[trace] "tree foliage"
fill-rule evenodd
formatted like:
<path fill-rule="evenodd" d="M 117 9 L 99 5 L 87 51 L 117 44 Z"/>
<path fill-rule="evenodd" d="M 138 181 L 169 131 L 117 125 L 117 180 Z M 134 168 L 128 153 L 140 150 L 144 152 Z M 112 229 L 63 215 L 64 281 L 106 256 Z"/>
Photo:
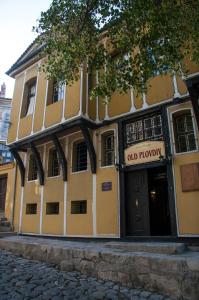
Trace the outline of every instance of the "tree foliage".
<path fill-rule="evenodd" d="M 43 66 L 47 76 L 63 80 L 70 84 L 79 78 L 79 67 L 87 66 L 89 71 L 98 70 L 100 75 L 99 83 L 92 90 L 93 98 L 97 95 L 107 99 L 114 91 L 125 92 L 132 86 L 139 92 L 145 90 L 148 80 L 155 75 L 169 73 L 186 74 L 185 57 L 199 64 L 199 0 L 92 0 L 53 0 L 49 9 L 41 14 L 38 24 L 34 29 L 39 35 L 38 42 L 45 45 L 43 53 L 47 58 Z"/>

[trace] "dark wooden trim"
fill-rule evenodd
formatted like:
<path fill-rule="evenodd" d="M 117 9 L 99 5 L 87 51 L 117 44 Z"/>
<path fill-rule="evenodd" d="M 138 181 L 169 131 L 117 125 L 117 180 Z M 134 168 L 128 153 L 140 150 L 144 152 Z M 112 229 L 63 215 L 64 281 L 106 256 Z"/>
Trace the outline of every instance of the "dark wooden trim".
<path fill-rule="evenodd" d="M 10 151 L 15 159 L 20 171 L 21 181 L 21 186 L 24 187 L 25 181 L 25 169 L 24 164 L 19 154 L 17 149 L 12 148 L 11 150 L 10 148 Z"/>
<path fill-rule="evenodd" d="M 167 109 L 164 105 L 162 108 L 162 121 L 164 125 L 163 128 L 163 133 L 165 144 L 166 160 L 167 162 L 166 167 L 167 165 L 167 170 L 168 190 L 168 194 L 169 206 L 170 216 L 171 232 L 172 236 L 176 236 L 177 232 L 177 224 L 175 206 L 175 201 L 174 182 L 172 164 L 172 156 L 171 147 L 170 136 L 168 120 Z"/>
<path fill-rule="evenodd" d="M 63 179 L 63 181 L 67 181 L 67 162 L 64 151 L 60 142 L 56 135 L 57 134 L 53 134 L 52 136 L 52 140 L 56 149 L 58 155 L 58 159 L 62 169 Z"/>
<path fill-rule="evenodd" d="M 118 141 L 119 141 L 118 145 L 119 155 L 119 176 L 120 196 L 120 237 L 125 237 L 126 235 L 126 216 L 125 197 L 125 177 L 124 170 L 122 167 L 124 164 L 124 131 L 123 124 L 120 120 L 120 122 L 118 122 Z"/>
<path fill-rule="evenodd" d="M 189 92 L 193 108 L 195 115 L 196 120 L 198 129 L 199 129 L 199 76 L 197 77 L 191 78 L 187 80 L 186 81 L 187 88 Z"/>
<path fill-rule="evenodd" d="M 40 154 L 37 149 L 34 143 L 33 142 L 30 144 L 32 152 L 36 161 L 38 172 L 40 185 L 44 185 L 44 172 L 42 163 L 41 159 Z"/>
<path fill-rule="evenodd" d="M 87 126 L 86 127 L 84 123 L 80 124 L 80 128 L 86 143 L 89 154 L 91 166 L 91 170 L 93 174 L 96 174 L 96 155 L 91 136 Z"/>

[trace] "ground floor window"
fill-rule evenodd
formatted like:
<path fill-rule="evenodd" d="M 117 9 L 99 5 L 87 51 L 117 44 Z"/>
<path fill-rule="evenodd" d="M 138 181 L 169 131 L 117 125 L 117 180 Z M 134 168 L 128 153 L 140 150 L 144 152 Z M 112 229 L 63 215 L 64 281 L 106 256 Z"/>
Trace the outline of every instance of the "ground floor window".
<path fill-rule="evenodd" d="M 82 200 L 78 201 L 72 201 L 71 204 L 71 214 L 86 214 L 87 212 L 87 201 L 85 200 Z"/>
<path fill-rule="evenodd" d="M 50 203 L 46 203 L 46 214 L 48 215 L 59 214 L 59 202 L 48 202 Z"/>
<path fill-rule="evenodd" d="M 87 147 L 85 142 L 83 141 L 78 141 L 73 144 L 73 154 L 72 167 L 72 171 L 75 172 L 87 170 Z"/>
<path fill-rule="evenodd" d="M 101 165 L 104 166 L 109 166 L 114 164 L 115 160 L 115 153 L 114 136 L 114 132 L 112 131 L 110 131 L 103 134 L 102 133 L 101 140 Z"/>
<path fill-rule="evenodd" d="M 48 177 L 50 177 L 59 176 L 60 174 L 60 166 L 59 164 L 57 152 L 55 148 L 51 148 L 49 151 L 48 162 Z"/>
<path fill-rule="evenodd" d="M 26 214 L 30 215 L 35 214 L 37 214 L 37 204 L 35 203 L 29 203 L 31 204 L 26 204 Z"/>
<path fill-rule="evenodd" d="M 28 181 L 32 181 L 37 179 L 38 170 L 37 167 L 36 160 L 33 154 L 32 153 L 29 157 L 29 162 L 28 177 Z"/>

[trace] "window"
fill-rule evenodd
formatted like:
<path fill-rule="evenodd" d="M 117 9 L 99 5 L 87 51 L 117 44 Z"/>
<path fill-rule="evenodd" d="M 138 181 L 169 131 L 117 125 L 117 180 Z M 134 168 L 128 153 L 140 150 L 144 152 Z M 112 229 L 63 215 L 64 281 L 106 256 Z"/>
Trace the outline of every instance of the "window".
<path fill-rule="evenodd" d="M 87 170 L 87 147 L 85 142 L 83 141 L 81 142 L 75 142 L 73 145 L 73 158 L 72 171 L 75 172 L 86 170 Z"/>
<path fill-rule="evenodd" d="M 58 81 L 54 80 L 49 80 L 48 87 L 47 105 L 49 105 L 53 103 L 57 102 L 64 99 L 64 95 L 65 83 L 63 82 Z"/>
<path fill-rule="evenodd" d="M 46 203 L 46 214 L 49 215 L 55 214 L 59 214 L 59 202 L 52 202 L 50 203 Z"/>
<path fill-rule="evenodd" d="M 25 116 L 33 114 L 35 101 L 36 91 L 36 78 L 34 78 L 30 80 L 25 84 L 24 93 L 22 106 L 21 117 L 25 117 Z"/>
<path fill-rule="evenodd" d="M 28 181 L 32 181 L 37 179 L 37 171 L 38 173 L 36 161 L 32 153 L 29 158 L 29 164 L 28 177 Z"/>
<path fill-rule="evenodd" d="M 162 123 L 161 116 L 159 115 L 154 115 L 156 116 L 152 116 L 127 124 L 126 127 L 126 138 L 127 144 L 133 144 L 146 140 L 162 140 L 163 136 L 162 129 Z"/>
<path fill-rule="evenodd" d="M 175 145 L 176 153 L 179 153 L 192 151 L 197 149 L 196 145 L 196 141 L 193 124 L 193 120 L 190 109 L 186 111 L 183 111 L 174 113 L 173 118 L 174 133 L 175 141 Z"/>
<path fill-rule="evenodd" d="M 59 164 L 57 152 L 55 148 L 51 148 L 49 151 L 48 164 L 48 177 L 52 177 L 60 175 L 60 166 Z"/>
<path fill-rule="evenodd" d="M 71 214 L 86 214 L 87 212 L 87 201 L 85 200 L 81 200 L 79 201 L 71 201 Z"/>
<path fill-rule="evenodd" d="M 114 134 L 113 132 L 110 132 L 103 134 L 101 140 L 101 154 L 102 152 L 101 165 L 104 166 L 109 166 L 114 164 L 115 160 L 115 152 L 114 147 L 115 149 L 114 142 Z"/>
<path fill-rule="evenodd" d="M 37 204 L 33 203 L 35 204 L 26 204 L 26 214 L 30 214 L 28 215 L 32 214 L 30 215 L 34 214 L 37 214 Z"/>

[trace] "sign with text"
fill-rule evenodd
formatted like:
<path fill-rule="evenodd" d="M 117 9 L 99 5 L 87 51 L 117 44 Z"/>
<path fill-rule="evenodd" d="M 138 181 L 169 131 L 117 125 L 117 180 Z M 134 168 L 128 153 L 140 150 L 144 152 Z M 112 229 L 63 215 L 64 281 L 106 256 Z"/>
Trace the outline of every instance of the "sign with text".
<path fill-rule="evenodd" d="M 103 182 L 102 185 L 102 191 L 111 191 L 112 189 L 112 182 Z"/>
<path fill-rule="evenodd" d="M 162 141 L 146 141 L 132 146 L 126 149 L 125 150 L 125 164 L 127 165 L 131 165 L 145 163 L 159 160 L 161 156 L 165 157 L 165 149 L 164 142 Z"/>

